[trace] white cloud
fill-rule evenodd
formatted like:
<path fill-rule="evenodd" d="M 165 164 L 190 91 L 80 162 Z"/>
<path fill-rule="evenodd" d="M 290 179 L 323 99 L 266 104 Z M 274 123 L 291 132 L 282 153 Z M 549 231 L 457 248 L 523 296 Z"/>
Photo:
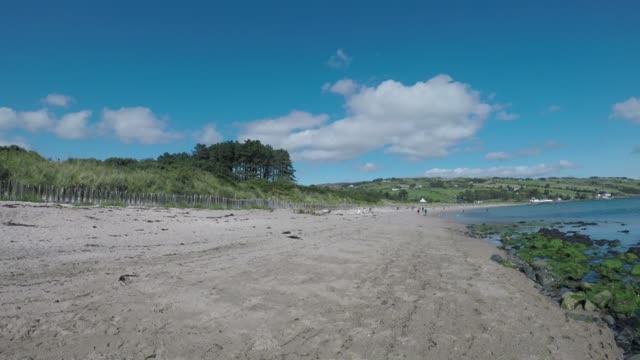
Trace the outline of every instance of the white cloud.
<path fill-rule="evenodd" d="M 42 101 L 42 102 L 49 105 L 63 107 L 67 107 L 74 101 L 73 97 L 61 94 L 53 93 L 48 95 L 40 101 Z"/>
<path fill-rule="evenodd" d="M 448 178 L 455 177 L 511 177 L 520 178 L 544 176 L 550 174 L 554 174 L 566 169 L 573 169 L 580 166 L 566 160 L 562 160 L 557 163 L 547 164 L 540 164 L 532 166 L 495 167 L 485 168 L 465 168 L 445 169 L 435 168 L 425 172 L 425 176 L 430 177 L 444 177 Z"/>
<path fill-rule="evenodd" d="M 36 132 L 42 130 L 50 129 L 54 124 L 54 120 L 45 109 L 41 109 L 41 110 L 29 112 L 22 112 L 18 113 L 20 119 L 22 123 L 22 127 L 27 130 L 32 132 Z"/>
<path fill-rule="evenodd" d="M 343 79 L 338 81 L 332 85 L 330 83 L 326 83 L 322 86 L 323 91 L 327 91 L 345 96 L 348 96 L 352 94 L 356 91 L 358 84 L 354 81 L 350 79 Z"/>
<path fill-rule="evenodd" d="M 370 162 L 358 167 L 357 166 L 357 170 L 365 172 L 370 172 L 378 170 L 382 167 L 380 166 Z"/>
<path fill-rule="evenodd" d="M 245 124 L 241 124 L 242 129 L 238 140 L 243 141 L 248 139 L 257 140 L 261 140 L 263 143 L 271 145 L 276 148 L 282 148 L 286 147 L 287 139 L 293 131 L 298 130 L 314 128 L 323 124 L 329 119 L 326 114 L 315 115 L 301 111 L 292 111 L 287 115 L 279 118 L 271 119 L 264 119 L 250 122 Z"/>
<path fill-rule="evenodd" d="M 560 110 L 561 110 L 561 106 L 557 105 L 550 105 L 547 110 L 549 112 L 556 112 Z"/>
<path fill-rule="evenodd" d="M 610 116 L 610 118 L 619 118 L 631 121 L 633 123 L 640 125 L 640 100 L 634 97 L 632 97 L 625 101 L 614 104 L 612 108 L 613 112 Z"/>
<path fill-rule="evenodd" d="M 385 81 L 375 87 L 361 87 L 351 96 L 346 99 L 346 108 L 349 116 L 325 125 L 321 125 L 329 118 L 325 115 L 314 116 L 305 112 L 306 119 L 316 119 L 309 124 L 292 127 L 291 114 L 283 118 L 270 120 L 262 120 L 246 124 L 240 139 L 253 138 L 278 147 L 282 147 L 292 152 L 294 160 L 331 161 L 349 159 L 376 149 L 384 148 L 386 152 L 405 155 L 409 158 L 420 159 L 448 156 L 452 147 L 473 137 L 480 128 L 491 110 L 491 106 L 481 102 L 479 94 L 467 85 L 453 80 L 448 75 L 439 75 L 427 81 L 408 86 L 392 80 Z"/>
<path fill-rule="evenodd" d="M 56 125 L 53 131 L 59 137 L 65 139 L 79 139 L 86 138 L 90 133 L 88 125 L 89 118 L 91 117 L 92 112 L 87 110 L 78 112 L 65 114 L 62 118 Z"/>
<path fill-rule="evenodd" d="M 511 152 L 490 152 L 485 155 L 485 159 L 489 160 L 500 161 L 509 160 L 515 158 L 525 157 L 538 155 L 543 154 L 546 150 L 555 149 L 561 147 L 561 144 L 554 140 L 549 140 L 540 146 L 521 149 Z"/>
<path fill-rule="evenodd" d="M 5 130 L 12 129 L 18 127 L 18 115 L 13 109 L 5 107 L 0 107 L 0 130 Z"/>
<path fill-rule="evenodd" d="M 221 134 L 217 132 L 213 124 L 207 124 L 204 128 L 198 135 L 198 143 L 206 145 L 210 145 L 215 144 L 221 142 L 223 138 Z"/>
<path fill-rule="evenodd" d="M 346 54 L 343 49 L 337 49 L 336 54 L 331 56 L 328 61 L 328 65 L 331 67 L 336 68 L 345 68 L 349 66 L 353 59 L 354 58 Z"/>
<path fill-rule="evenodd" d="M 519 115 L 514 113 L 510 113 L 506 111 L 499 111 L 498 113 L 497 111 L 496 117 L 498 120 L 507 121 L 514 120 L 520 117 Z"/>
<path fill-rule="evenodd" d="M 181 133 L 166 130 L 166 125 L 164 121 L 157 119 L 150 109 L 143 107 L 133 107 L 129 108 L 122 108 L 118 110 L 114 110 L 104 109 L 102 115 L 102 121 L 99 126 L 102 131 L 113 131 L 122 142 L 127 144 L 137 142 L 144 144 L 153 144 L 166 143 L 183 137 Z"/>
<path fill-rule="evenodd" d="M 10 139 L 5 140 L 0 138 L 0 146 L 5 146 L 16 145 L 24 149 L 30 150 L 32 148 L 31 147 L 24 138 L 17 136 Z"/>
<path fill-rule="evenodd" d="M 45 108 L 37 111 L 23 112 L 16 112 L 15 110 L 5 107 L 0 107 L 0 130 L 8 130 L 16 128 L 21 128 L 33 132 L 50 129 L 54 125 L 54 120 L 46 110 Z"/>
<path fill-rule="evenodd" d="M 520 157 L 524 157 L 543 154 L 543 149 L 537 148 L 527 148 L 525 149 L 521 149 L 510 153 L 504 152 L 490 152 L 485 155 L 485 159 L 490 160 L 507 160 Z"/>

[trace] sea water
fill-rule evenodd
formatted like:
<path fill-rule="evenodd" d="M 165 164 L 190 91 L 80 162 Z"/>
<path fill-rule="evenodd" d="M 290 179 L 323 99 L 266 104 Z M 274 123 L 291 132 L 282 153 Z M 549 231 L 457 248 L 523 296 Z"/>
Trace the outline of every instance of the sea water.
<path fill-rule="evenodd" d="M 604 239 L 609 240 L 619 239 L 622 245 L 616 250 L 624 251 L 631 246 L 640 245 L 640 198 L 619 199 L 548 203 L 467 210 L 448 214 L 458 222 L 465 224 L 496 223 L 516 223 L 527 222 L 521 226 L 536 231 L 530 224 L 536 224 L 537 228 L 544 227 L 556 223 L 555 227 L 564 232 L 573 231 L 590 236 L 594 240 Z M 596 223 L 597 225 L 582 226 L 577 224 L 567 224 L 566 223 L 577 222 Z"/>

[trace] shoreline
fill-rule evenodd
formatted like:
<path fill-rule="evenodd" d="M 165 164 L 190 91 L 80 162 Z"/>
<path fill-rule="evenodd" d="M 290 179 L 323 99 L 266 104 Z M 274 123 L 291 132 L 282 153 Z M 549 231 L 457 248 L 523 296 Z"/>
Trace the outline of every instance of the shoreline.
<path fill-rule="evenodd" d="M 558 306 L 539 293 L 526 277 L 489 260 L 496 247 L 466 236 L 460 225 L 437 216 L 419 216 L 410 209 L 340 210 L 322 214 L 298 214 L 292 211 L 53 207 L 0 203 L 0 228 L 5 236 L 0 242 L 0 324 L 0 358 L 107 358 L 112 354 L 127 358 L 289 358 L 356 358 L 379 359 L 403 357 L 436 359 L 555 358 L 562 359 L 623 358 L 608 328 L 567 319 Z"/>

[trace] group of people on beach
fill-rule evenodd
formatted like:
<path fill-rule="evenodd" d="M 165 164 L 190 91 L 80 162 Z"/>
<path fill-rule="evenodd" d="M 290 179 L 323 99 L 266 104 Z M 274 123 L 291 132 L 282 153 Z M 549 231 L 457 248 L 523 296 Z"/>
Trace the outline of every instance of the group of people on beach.
<path fill-rule="evenodd" d="M 417 209 L 417 213 L 420 214 L 421 214 L 422 211 L 423 216 L 427 216 L 427 208 L 425 207 L 421 207 Z"/>

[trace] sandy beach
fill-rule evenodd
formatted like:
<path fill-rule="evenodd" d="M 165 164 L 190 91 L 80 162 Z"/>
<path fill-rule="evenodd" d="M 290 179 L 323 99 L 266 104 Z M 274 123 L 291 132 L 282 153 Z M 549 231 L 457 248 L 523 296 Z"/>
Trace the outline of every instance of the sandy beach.
<path fill-rule="evenodd" d="M 425 217 L 410 209 L 360 209 L 311 215 L 282 210 L 220 211 L 179 209 L 87 208 L 0 203 L 0 359 L 616 359 L 623 358 L 610 330 L 604 324 L 575 322 L 555 303 L 543 296 L 526 276 L 489 260 L 491 255 L 501 252 L 486 242 L 465 237 L 462 227 L 437 216 L 436 208 Z"/>

